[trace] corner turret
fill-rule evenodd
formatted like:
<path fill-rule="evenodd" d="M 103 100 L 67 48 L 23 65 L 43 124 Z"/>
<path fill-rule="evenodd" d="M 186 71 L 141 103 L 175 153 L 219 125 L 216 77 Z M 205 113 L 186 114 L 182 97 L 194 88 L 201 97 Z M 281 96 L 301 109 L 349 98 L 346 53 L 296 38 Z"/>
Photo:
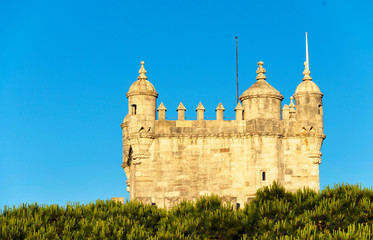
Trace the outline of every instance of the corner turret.
<path fill-rule="evenodd" d="M 303 72 L 304 76 L 303 78 L 303 82 L 299 84 L 295 91 L 294 96 L 296 107 L 296 120 L 299 121 L 307 122 L 307 125 L 315 125 L 317 126 L 312 126 L 318 130 L 315 130 L 321 133 L 323 132 L 323 120 L 322 99 L 323 95 L 320 90 L 318 86 L 312 81 L 312 77 L 310 76 L 310 72 L 307 60 L 304 64 L 306 69 Z"/>
<path fill-rule="evenodd" d="M 306 60 L 304 63 L 303 80 L 297 87 L 293 96 L 295 101 L 294 105 L 291 98 L 290 113 L 290 118 L 292 121 L 287 125 L 290 132 L 296 133 L 298 140 L 298 146 L 301 151 L 294 159 L 295 155 L 290 152 L 290 154 L 285 154 L 285 163 L 291 171 L 287 171 L 293 175 L 285 176 L 288 180 L 286 184 L 286 187 L 291 190 L 295 190 L 301 186 L 300 182 L 303 186 L 307 186 L 316 191 L 319 191 L 320 187 L 319 180 L 319 166 L 322 154 L 320 150 L 325 136 L 323 129 L 323 122 L 322 99 L 323 95 L 317 85 L 312 81 L 312 77 L 310 75 L 308 55 L 308 45 L 307 32 L 306 35 Z M 290 139 L 285 141 L 284 147 L 290 149 L 292 148 Z"/>
<path fill-rule="evenodd" d="M 126 95 L 128 99 L 128 110 L 129 108 L 128 119 L 129 121 L 135 123 L 130 125 L 130 132 L 135 132 L 142 128 L 149 130 L 154 129 L 154 122 L 156 119 L 156 101 L 158 94 L 155 89 L 152 83 L 147 80 L 146 71 L 144 67 L 144 61 L 141 61 L 141 67 L 139 73 L 138 80 L 133 83 L 130 87 L 128 92 Z"/>
<path fill-rule="evenodd" d="M 154 86 L 147 80 L 146 71 L 144 67 L 144 63 L 142 60 L 139 72 L 138 80 L 131 85 L 127 94 L 126 95 L 128 99 L 128 108 L 129 112 L 121 125 L 123 134 L 123 161 L 122 165 L 127 177 L 127 189 L 130 193 L 130 200 L 136 199 L 136 190 L 138 189 L 137 182 L 137 174 L 141 174 L 142 167 L 140 164 L 150 158 L 151 153 L 149 149 L 154 138 L 154 132 L 156 117 L 156 101 L 158 94 L 155 90 Z"/>

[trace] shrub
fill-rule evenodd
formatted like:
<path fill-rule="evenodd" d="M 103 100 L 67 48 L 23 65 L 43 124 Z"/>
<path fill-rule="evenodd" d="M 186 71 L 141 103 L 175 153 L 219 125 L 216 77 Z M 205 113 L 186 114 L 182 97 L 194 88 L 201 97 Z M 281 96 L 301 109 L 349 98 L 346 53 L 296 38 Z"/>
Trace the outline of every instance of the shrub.
<path fill-rule="evenodd" d="M 67 204 L 65 208 L 57 205 L 22 204 L 17 207 L 5 207 L 0 213 L 0 239 L 150 239 L 368 239 L 372 238 L 373 210 L 373 190 L 363 189 L 357 185 L 341 184 L 325 188 L 320 194 L 308 189 L 299 190 L 295 193 L 286 192 L 282 186 L 274 182 L 271 186 L 259 189 L 254 200 L 237 211 L 232 205 L 223 205 L 218 196 L 203 196 L 195 202 L 184 201 L 168 211 L 136 201 L 129 202 L 122 204 L 112 201 L 98 201 L 84 205 L 76 204 Z"/>

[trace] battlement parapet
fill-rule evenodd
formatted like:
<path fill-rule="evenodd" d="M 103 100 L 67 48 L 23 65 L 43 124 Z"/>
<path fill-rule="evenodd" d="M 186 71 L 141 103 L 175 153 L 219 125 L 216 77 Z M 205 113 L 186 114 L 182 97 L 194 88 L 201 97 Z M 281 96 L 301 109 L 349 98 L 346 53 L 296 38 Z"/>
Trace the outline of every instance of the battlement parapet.
<path fill-rule="evenodd" d="M 254 133 L 258 133 L 281 134 L 283 133 L 283 128 L 280 120 L 268 119 L 252 119 L 254 120 L 241 121 L 231 120 L 233 121 L 225 120 L 218 121 L 214 120 L 207 120 L 201 121 L 197 120 L 181 121 L 156 121 L 155 126 L 155 134 L 160 135 L 158 134 L 189 135 L 207 135 L 205 136 L 214 135 L 221 135 Z"/>
<path fill-rule="evenodd" d="M 286 103 L 283 109 L 283 115 L 282 119 L 285 120 L 291 119 L 295 120 L 295 106 L 293 102 L 293 97 L 291 97 L 290 109 Z M 157 109 L 158 113 L 158 121 L 171 121 L 166 116 L 166 112 L 167 110 L 162 101 Z M 224 115 L 225 107 L 221 104 L 223 103 L 219 103 L 215 110 L 216 112 L 216 116 L 215 120 L 220 121 L 227 121 Z M 188 118 L 185 117 L 186 108 L 181 101 L 179 105 L 176 110 L 178 114 L 177 119 L 174 120 L 180 121 L 184 121 Z M 207 120 L 204 115 L 205 109 L 201 102 L 200 102 L 196 109 L 196 117 L 197 121 L 205 121 Z M 235 121 L 240 121 L 245 120 L 243 115 L 244 109 L 239 101 L 234 111 L 236 112 Z M 265 112 L 265 109 L 262 110 Z M 191 120 L 186 120 L 189 121 Z"/>

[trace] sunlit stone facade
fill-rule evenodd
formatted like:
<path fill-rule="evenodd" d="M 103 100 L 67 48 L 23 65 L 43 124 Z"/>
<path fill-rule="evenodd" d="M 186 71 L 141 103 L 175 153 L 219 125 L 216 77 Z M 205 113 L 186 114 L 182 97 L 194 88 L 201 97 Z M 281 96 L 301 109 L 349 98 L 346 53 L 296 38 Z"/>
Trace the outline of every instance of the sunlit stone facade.
<path fill-rule="evenodd" d="M 204 115 L 205 110 L 201 102 L 196 109 L 196 120 L 185 120 L 185 108 L 181 102 L 178 108 L 178 120 L 166 120 L 166 106 L 161 102 L 157 109 L 157 93 L 153 85 L 147 79 L 143 61 L 141 64 L 138 80 L 133 83 L 127 94 L 129 111 L 121 125 L 123 133 L 123 168 L 127 177 L 127 189 L 130 193 L 130 200 L 138 199 L 147 204 L 155 204 L 160 207 L 168 208 L 183 199 L 194 200 L 205 194 L 217 194 L 225 201 L 242 204 L 254 197 L 256 190 L 275 181 L 283 185 L 287 190 L 294 191 L 307 186 L 319 192 L 319 165 L 321 161 L 321 147 L 324 139 L 322 99 L 323 95 L 311 78 L 307 63 L 305 63 L 304 78 L 297 88 L 289 104 L 281 108 L 282 95 L 267 82 L 262 62 L 258 63 L 256 82 L 240 96 L 240 101 L 234 110 L 236 114 L 236 120 L 224 120 L 224 107 L 220 103 L 216 109 L 216 120 L 205 120 Z"/>

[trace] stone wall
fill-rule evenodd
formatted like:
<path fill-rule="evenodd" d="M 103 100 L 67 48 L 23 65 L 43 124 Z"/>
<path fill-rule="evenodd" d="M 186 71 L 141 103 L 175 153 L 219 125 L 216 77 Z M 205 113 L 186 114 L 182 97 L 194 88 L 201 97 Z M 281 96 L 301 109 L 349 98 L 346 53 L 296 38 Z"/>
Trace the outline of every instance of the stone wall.
<path fill-rule="evenodd" d="M 228 201 L 242 204 L 254 197 L 256 190 L 261 187 L 276 181 L 293 191 L 304 186 L 308 186 L 318 190 L 318 164 L 314 164 L 306 155 L 302 145 L 302 141 L 299 137 L 289 137 L 282 120 L 253 119 L 245 121 L 155 121 L 155 129 L 152 140 L 148 147 L 149 156 L 141 159 L 140 163 L 131 168 L 129 178 L 133 178 L 130 185 L 130 191 L 135 192 L 132 196 L 149 204 L 154 203 L 161 207 L 169 208 L 182 199 L 193 200 L 205 194 L 216 194 Z M 132 142 L 137 143 L 138 139 L 125 138 L 126 146 L 130 146 Z"/>

